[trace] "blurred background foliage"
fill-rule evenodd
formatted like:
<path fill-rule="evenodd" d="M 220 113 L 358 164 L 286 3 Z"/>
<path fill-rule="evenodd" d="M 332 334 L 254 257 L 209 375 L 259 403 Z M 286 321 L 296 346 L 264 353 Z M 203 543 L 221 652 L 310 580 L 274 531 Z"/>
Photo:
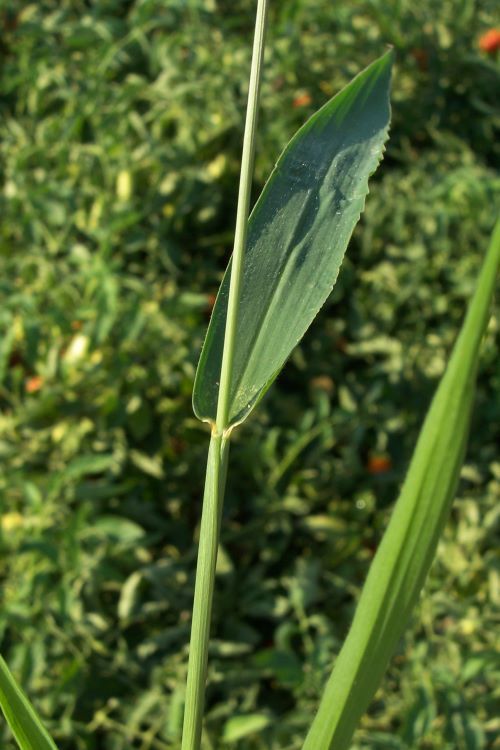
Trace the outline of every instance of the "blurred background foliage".
<path fill-rule="evenodd" d="M 231 248 L 254 7 L 253 0 L 46 0 L 34 3 L 3 0 L 0 6 L 1 111 L 0 346 L 1 650 L 50 726 L 61 750 L 163 750 L 178 748 L 207 432 L 192 416 L 190 398 L 195 367 L 215 294 Z M 256 196 L 285 142 L 311 113 L 391 42 L 397 53 L 391 139 L 333 295 L 258 411 L 235 441 L 220 552 L 210 664 L 205 749 L 298 750 L 353 613 L 355 602 L 405 471 L 422 418 L 461 321 L 499 204 L 499 52 L 480 40 L 495 25 L 496 0 L 358 0 L 283 0 L 272 3 L 255 182 Z M 499 601 L 498 526 L 500 417 L 497 314 L 485 342 L 469 452 L 453 513 L 419 608 L 354 743 L 354 749 L 484 750 L 499 747 L 497 618 Z M 15 747 L 2 723 L 1 747 Z"/>

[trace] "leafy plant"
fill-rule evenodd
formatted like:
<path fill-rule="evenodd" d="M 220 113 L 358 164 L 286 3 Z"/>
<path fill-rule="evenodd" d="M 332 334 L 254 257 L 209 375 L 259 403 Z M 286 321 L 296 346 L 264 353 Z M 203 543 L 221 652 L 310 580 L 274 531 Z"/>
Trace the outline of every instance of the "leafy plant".
<path fill-rule="evenodd" d="M 210 621 L 218 543 L 220 517 L 226 479 L 230 435 L 234 427 L 242 423 L 272 383 L 333 287 L 348 241 L 361 212 L 368 188 L 367 181 L 379 162 L 390 121 L 388 95 L 392 57 L 390 53 L 374 63 L 304 125 L 284 150 L 247 224 L 267 2 L 259 2 L 240 184 L 234 253 L 216 302 L 197 373 L 193 402 L 197 417 L 212 424 L 212 436 L 209 450 L 194 605 L 182 750 L 196 750 L 200 743 Z"/>

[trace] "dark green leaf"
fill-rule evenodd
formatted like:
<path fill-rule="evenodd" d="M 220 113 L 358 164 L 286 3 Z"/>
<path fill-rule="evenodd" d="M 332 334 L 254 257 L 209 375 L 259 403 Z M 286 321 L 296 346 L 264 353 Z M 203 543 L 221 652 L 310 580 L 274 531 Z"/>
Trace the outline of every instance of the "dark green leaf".
<path fill-rule="evenodd" d="M 368 187 L 368 179 L 379 163 L 387 136 L 390 116 L 389 94 L 392 54 L 388 53 L 371 65 L 312 117 L 298 132 L 284 150 L 250 217 L 247 249 L 244 264 L 235 353 L 230 393 L 229 426 L 242 422 L 268 388 L 326 300 L 336 281 L 349 239 L 363 209 Z M 195 413 L 202 420 L 214 422 L 216 415 L 230 276 L 230 264 L 217 299 L 198 368 L 193 399 Z"/>

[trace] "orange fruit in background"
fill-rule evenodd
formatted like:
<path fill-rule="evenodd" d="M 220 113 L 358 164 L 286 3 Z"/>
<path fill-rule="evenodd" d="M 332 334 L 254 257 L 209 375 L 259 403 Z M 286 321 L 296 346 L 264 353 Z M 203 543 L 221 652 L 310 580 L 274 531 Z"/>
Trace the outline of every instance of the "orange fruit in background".
<path fill-rule="evenodd" d="M 309 93 L 305 92 L 299 94 L 294 98 L 293 103 L 293 107 L 296 108 L 307 106 L 312 103 L 312 98 Z"/>
<path fill-rule="evenodd" d="M 34 393 L 38 391 L 42 388 L 44 381 L 42 377 L 38 375 L 28 378 L 25 382 L 25 389 L 27 393 Z"/>
<path fill-rule="evenodd" d="M 492 53 L 497 51 L 500 47 L 500 29 L 490 29 L 482 35 L 479 39 L 478 45 L 481 50 L 487 53 Z"/>
<path fill-rule="evenodd" d="M 384 473 L 388 471 L 392 468 L 392 462 L 390 457 L 382 455 L 372 455 L 368 460 L 367 468 L 369 473 L 374 474 L 380 474 Z"/>

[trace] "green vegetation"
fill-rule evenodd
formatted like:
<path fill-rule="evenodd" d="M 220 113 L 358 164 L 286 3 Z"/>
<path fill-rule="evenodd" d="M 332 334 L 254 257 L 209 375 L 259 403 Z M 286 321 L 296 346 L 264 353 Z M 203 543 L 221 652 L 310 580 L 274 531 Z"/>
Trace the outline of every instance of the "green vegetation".
<path fill-rule="evenodd" d="M 60 748 L 171 748 L 179 745 L 195 554 L 192 530 L 199 517 L 207 432 L 191 417 L 190 398 L 194 372 L 212 300 L 231 244 L 253 3 L 226 3 L 122 2 L 76 2 L 42 3 L 4 10 L 1 148 L 4 183 L 1 230 L 1 429 L 2 573 L 1 650 L 49 726 Z M 207 747 L 227 744 L 242 750 L 299 747 L 352 616 L 354 603 L 408 462 L 420 422 L 455 335 L 486 247 L 499 197 L 494 101 L 499 67 L 477 45 L 478 35 L 493 24 L 494 3 L 433 5 L 371 1 L 362 5 L 288 2 L 274 10 L 256 178 L 262 184 L 282 146 L 303 119 L 391 41 L 396 47 L 395 118 L 383 174 L 377 180 L 332 298 L 273 389 L 234 444 L 216 592 L 207 707 Z M 500 492 L 497 328 L 493 321 L 485 342 L 469 453 L 453 515 L 417 615 L 355 740 L 355 748 L 488 748 L 497 737 L 493 614 L 499 576 L 494 563 L 496 505 Z"/>

